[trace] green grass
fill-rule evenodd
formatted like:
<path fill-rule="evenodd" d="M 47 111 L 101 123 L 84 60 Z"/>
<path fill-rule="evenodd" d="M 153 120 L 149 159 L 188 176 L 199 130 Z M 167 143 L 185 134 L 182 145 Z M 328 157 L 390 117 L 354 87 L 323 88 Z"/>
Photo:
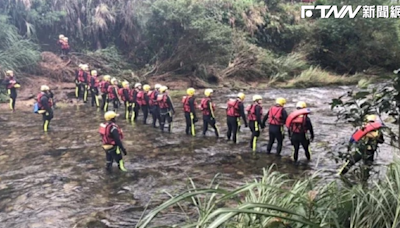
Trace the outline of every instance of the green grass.
<path fill-rule="evenodd" d="M 173 225 L 176 227 L 216 228 L 221 227 L 290 227 L 294 228 L 307 227 L 332 227 L 341 228 L 346 227 L 350 228 L 371 227 L 400 227 L 400 199 L 399 195 L 400 185 L 400 162 L 396 160 L 389 168 L 385 178 L 373 181 L 370 188 L 366 188 L 361 185 L 356 185 L 352 187 L 343 186 L 336 181 L 330 181 L 313 176 L 298 180 L 292 180 L 286 175 L 273 171 L 272 167 L 264 171 L 263 177 L 259 180 L 244 184 L 236 189 L 225 189 L 216 184 L 216 177 L 212 180 L 210 186 L 198 189 L 192 181 L 189 189 L 181 194 L 173 197 L 148 213 L 143 217 L 136 227 L 140 228 L 149 227 L 158 214 L 166 209 L 176 205 L 187 218 L 185 222 Z M 190 207 L 183 207 L 189 203 Z"/>
<path fill-rule="evenodd" d="M 285 88 L 297 88 L 316 87 L 336 85 L 342 85 L 357 84 L 361 77 L 360 75 L 348 76 L 342 76 L 334 75 L 326 71 L 321 70 L 319 67 L 311 67 L 303 71 L 297 76 L 284 82 L 277 83 L 276 81 L 271 81 L 270 84 L 278 87 Z"/>

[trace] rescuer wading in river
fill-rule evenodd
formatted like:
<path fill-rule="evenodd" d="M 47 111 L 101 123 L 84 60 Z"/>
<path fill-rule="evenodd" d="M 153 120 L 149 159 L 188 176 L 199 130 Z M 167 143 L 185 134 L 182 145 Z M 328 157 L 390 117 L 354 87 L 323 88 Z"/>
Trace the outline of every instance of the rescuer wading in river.
<path fill-rule="evenodd" d="M 42 114 L 43 118 L 43 132 L 47 132 L 49 128 L 50 122 L 53 118 L 53 108 L 52 110 L 53 104 L 53 94 L 50 90 L 50 88 L 46 85 L 42 85 L 41 87 L 41 91 L 37 96 L 37 100 L 39 108 L 38 114 Z"/>
<path fill-rule="evenodd" d="M 208 125 L 210 125 L 214 130 L 216 138 L 220 137 L 219 136 L 219 130 L 217 126 L 216 125 L 215 114 L 214 116 L 215 109 L 215 105 L 212 101 L 213 90 L 211 89 L 206 89 L 204 93 L 206 97 L 201 100 L 200 109 L 201 111 L 202 109 L 203 117 L 203 136 L 205 136 L 208 129 Z"/>
<path fill-rule="evenodd" d="M 123 136 L 122 130 L 116 123 L 116 117 L 119 115 L 113 111 L 109 111 L 104 114 L 105 123 L 100 124 L 99 132 L 101 136 L 102 140 L 102 146 L 105 151 L 106 155 L 106 169 L 111 172 L 113 160 L 117 163 L 120 170 L 123 171 L 127 171 L 124 166 L 123 158 L 121 152 L 127 155 L 126 149 L 124 147 L 122 142 Z"/>
<path fill-rule="evenodd" d="M 167 89 L 169 89 L 165 86 L 163 86 L 159 89 L 160 93 L 157 96 L 157 102 L 159 106 L 160 110 L 160 128 L 163 133 L 164 131 L 164 127 L 166 120 L 168 123 L 168 131 L 171 132 L 173 117 L 175 113 L 174 107 L 171 99 L 167 93 Z"/>
<path fill-rule="evenodd" d="M 227 114 L 227 124 L 228 128 L 227 135 L 227 140 L 230 141 L 231 139 L 232 134 L 233 136 L 233 141 L 236 145 L 237 139 L 238 129 L 240 125 L 240 118 L 241 116 L 243 120 L 246 128 L 248 127 L 248 123 L 247 123 L 245 111 L 243 102 L 245 97 L 245 93 L 238 93 L 237 98 L 235 99 L 229 99 L 227 103 L 226 116 Z"/>
<path fill-rule="evenodd" d="M 356 142 L 358 139 L 356 135 L 360 133 L 365 132 L 364 136 L 359 139 L 360 142 L 363 142 L 357 148 L 357 150 L 347 162 L 343 166 L 339 172 L 339 175 L 343 175 L 347 173 L 353 165 L 362 160 L 367 167 L 363 176 L 364 180 L 367 180 L 369 177 L 371 169 L 374 159 L 374 155 L 378 148 L 378 144 L 384 144 L 384 139 L 383 134 L 380 129 L 383 125 L 378 119 L 377 115 L 369 115 L 366 117 L 367 123 L 364 124 L 362 128 L 358 130 L 353 134 L 352 139 L 356 138 Z"/>
<path fill-rule="evenodd" d="M 280 155 L 282 148 L 284 136 L 284 126 L 288 115 L 285 109 L 284 110 L 284 106 L 286 103 L 286 99 L 282 98 L 277 98 L 274 106 L 272 106 L 264 117 L 263 122 L 264 127 L 266 122 L 268 119 L 269 129 L 269 140 L 267 148 L 267 153 L 271 153 L 271 150 L 273 145 L 275 141 L 276 138 L 277 142 L 277 155 Z"/>
<path fill-rule="evenodd" d="M 10 99 L 9 104 L 10 108 L 14 113 L 15 109 L 15 105 L 17 97 L 17 89 L 20 88 L 20 83 L 19 85 L 14 75 L 14 72 L 10 70 L 7 70 L 6 73 L 6 77 L 3 83 L 6 87 L 7 91 L 7 95 L 8 94 Z"/>
<path fill-rule="evenodd" d="M 188 88 L 187 91 L 187 95 L 182 98 L 183 109 L 185 117 L 186 123 L 186 130 L 185 128 L 186 135 L 190 135 L 195 136 L 195 124 L 198 120 L 196 114 L 196 106 L 197 106 L 194 95 L 195 93 L 195 89 L 193 88 Z"/>
<path fill-rule="evenodd" d="M 262 96 L 258 95 L 254 95 L 253 98 L 253 104 L 247 107 L 246 111 L 248 112 L 249 127 L 252 133 L 252 136 L 250 142 L 250 148 L 252 148 L 253 152 L 256 152 L 257 142 L 257 140 L 260 135 L 260 131 L 265 128 L 265 125 L 263 125 L 262 120 L 263 113 L 263 109 L 261 105 L 262 101 Z"/>

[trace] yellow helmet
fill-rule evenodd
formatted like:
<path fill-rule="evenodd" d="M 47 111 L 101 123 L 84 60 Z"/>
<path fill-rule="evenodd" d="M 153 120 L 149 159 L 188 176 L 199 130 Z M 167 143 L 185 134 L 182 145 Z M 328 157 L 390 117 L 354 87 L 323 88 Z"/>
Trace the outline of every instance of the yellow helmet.
<path fill-rule="evenodd" d="M 254 95 L 253 97 L 253 101 L 255 101 L 262 100 L 262 96 L 260 95 Z"/>
<path fill-rule="evenodd" d="M 128 81 L 124 81 L 123 80 L 122 85 L 124 88 L 129 87 L 129 82 Z"/>
<path fill-rule="evenodd" d="M 150 90 L 150 85 L 146 84 L 143 86 L 143 90 L 147 92 Z"/>
<path fill-rule="evenodd" d="M 369 115 L 366 117 L 368 123 L 369 122 L 375 122 L 377 120 L 377 116 L 375 115 Z"/>
<path fill-rule="evenodd" d="M 13 71 L 11 70 L 7 70 L 6 73 L 8 75 L 12 75 L 13 73 Z"/>
<path fill-rule="evenodd" d="M 168 86 L 161 86 L 159 90 L 161 93 L 165 92 L 168 88 L 166 87 Z"/>
<path fill-rule="evenodd" d="M 61 39 L 65 37 L 63 36 L 65 35 L 61 34 L 59 35 L 59 39 Z"/>
<path fill-rule="evenodd" d="M 92 70 L 91 73 L 92 76 L 97 76 L 97 71 L 96 70 Z"/>
<path fill-rule="evenodd" d="M 116 112 L 112 111 L 109 111 L 105 113 L 104 116 L 105 120 L 108 121 L 112 120 L 113 119 L 118 116 L 119 116 Z"/>
<path fill-rule="evenodd" d="M 206 89 L 204 92 L 205 96 L 208 97 L 213 93 L 213 90 L 211 89 Z"/>
<path fill-rule="evenodd" d="M 245 94 L 241 92 L 240 93 L 239 92 L 237 96 L 240 100 L 244 100 L 245 96 Z"/>
<path fill-rule="evenodd" d="M 135 83 L 134 87 L 137 88 L 143 85 L 140 83 Z"/>
<path fill-rule="evenodd" d="M 187 91 L 187 95 L 192 96 L 194 95 L 195 91 L 195 89 L 193 88 L 188 88 Z"/>
<path fill-rule="evenodd" d="M 160 89 L 161 87 L 161 85 L 159 84 L 155 84 L 154 88 L 156 89 Z"/>
<path fill-rule="evenodd" d="M 113 84 L 118 83 L 118 81 L 115 77 L 111 79 L 111 83 Z"/>
<path fill-rule="evenodd" d="M 305 102 L 303 101 L 299 101 L 298 103 L 297 101 L 296 108 L 306 108 L 307 106 Z"/>
<path fill-rule="evenodd" d="M 103 75 L 103 80 L 108 81 L 112 80 L 111 79 L 111 76 L 109 75 L 105 75 L 104 77 Z"/>
<path fill-rule="evenodd" d="M 42 85 L 41 87 L 41 91 L 48 91 L 51 89 L 46 85 Z"/>
<path fill-rule="evenodd" d="M 277 98 L 275 103 L 281 106 L 284 106 L 286 103 L 286 99 L 284 98 L 279 97 L 281 98 Z"/>

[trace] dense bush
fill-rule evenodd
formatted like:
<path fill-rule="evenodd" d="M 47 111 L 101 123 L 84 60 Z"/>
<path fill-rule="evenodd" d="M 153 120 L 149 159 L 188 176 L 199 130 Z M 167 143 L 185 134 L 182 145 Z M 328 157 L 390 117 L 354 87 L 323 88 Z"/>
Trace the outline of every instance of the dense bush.
<path fill-rule="evenodd" d="M 38 50 L 38 46 L 30 41 L 22 38 L 18 33 L 16 28 L 12 25 L 7 22 L 7 17 L 3 15 L 0 15 L 0 70 L 4 72 L 9 69 L 14 70 L 23 70 L 28 71 L 33 68 L 40 59 L 40 54 Z"/>
<path fill-rule="evenodd" d="M 115 45 L 136 68 L 155 68 L 154 72 L 158 74 L 170 72 L 201 77 L 210 73 L 210 69 L 217 70 L 215 74 L 221 77 L 244 77 L 248 79 L 270 78 L 281 79 L 299 75 L 311 65 L 343 74 L 362 72 L 372 67 L 379 67 L 391 71 L 400 65 L 400 46 L 398 40 L 398 22 L 394 19 L 363 19 L 360 11 L 357 19 L 344 18 L 340 19 L 300 19 L 300 3 L 283 0 L 264 1 L 260 0 L 150 0 L 146 1 L 132 0 L 115 1 L 111 0 L 95 1 L 71 0 L 62 1 L 48 0 L 12 0 L 0 2 L 2 13 L 9 15 L 11 23 L 17 27 L 20 34 L 35 39 L 47 50 L 56 50 L 55 44 L 58 34 L 63 34 L 69 37 L 73 52 L 84 52 L 83 50 L 98 50 Z M 356 1 L 345 0 L 339 4 L 366 5 L 384 5 L 388 3 L 382 0 Z M 298 61 L 292 61 L 295 55 L 302 56 L 302 61 L 307 61 L 302 67 L 298 67 Z M 337 4 L 337 1 L 319 0 L 316 4 Z"/>
<path fill-rule="evenodd" d="M 348 228 L 371 227 L 400 227 L 400 222 L 398 218 L 400 214 L 400 203 L 398 195 L 400 184 L 400 163 L 398 161 L 391 165 L 384 179 L 373 182 L 371 188 L 365 188 L 361 185 L 344 186 L 335 181 L 317 178 L 316 175 L 295 181 L 282 174 L 275 172 L 271 169 L 265 170 L 262 178 L 232 190 L 223 188 L 214 183 L 205 188 L 197 188 L 194 184 L 185 192 L 170 199 L 144 216 L 137 226 L 139 228 L 149 227 L 152 222 L 157 221 L 157 215 L 168 208 L 177 205 L 182 210 L 182 214 L 186 215 L 187 220 L 179 224 L 175 224 L 175 227 L 196 227 L 200 228 L 235 227 L 270 227 L 281 228 L 290 227 L 294 228 L 301 227 L 325 227 Z M 167 225 L 163 219 L 162 225 Z M 176 217 L 176 212 L 172 214 Z"/>

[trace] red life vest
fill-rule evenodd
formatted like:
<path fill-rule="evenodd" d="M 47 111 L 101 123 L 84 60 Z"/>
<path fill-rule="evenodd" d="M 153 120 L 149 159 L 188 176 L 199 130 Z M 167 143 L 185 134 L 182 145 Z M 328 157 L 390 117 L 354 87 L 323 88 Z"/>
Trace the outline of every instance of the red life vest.
<path fill-rule="evenodd" d="M 144 98 L 145 94 L 144 91 L 140 90 L 141 91 L 137 92 L 136 102 L 140 105 L 143 106 L 141 105 L 146 105 L 145 96 Z"/>
<path fill-rule="evenodd" d="M 99 128 L 99 132 L 102 138 L 102 141 L 103 145 L 116 145 L 116 143 L 112 136 L 111 132 L 111 128 L 115 126 L 118 130 L 121 141 L 123 138 L 123 134 L 122 129 L 121 129 L 114 123 L 102 123 Z"/>
<path fill-rule="evenodd" d="M 65 49 L 64 50 L 71 48 L 69 46 L 69 43 L 66 41 L 62 40 L 61 43 L 61 49 Z"/>
<path fill-rule="evenodd" d="M 14 77 L 9 77 L 8 82 L 9 80 L 8 84 L 9 83 L 7 86 L 7 90 L 8 89 L 14 88 L 15 83 L 16 85 L 16 79 L 15 81 Z"/>
<path fill-rule="evenodd" d="M 260 107 L 260 114 L 262 117 L 262 113 L 263 111 L 261 106 L 257 104 L 253 104 L 249 106 L 248 106 L 246 110 L 248 113 L 248 120 L 252 121 L 256 121 L 257 119 L 256 112 L 256 108 L 257 106 Z"/>
<path fill-rule="evenodd" d="M 183 106 L 184 113 L 185 112 L 191 112 L 189 101 L 191 97 L 189 96 L 183 96 L 182 100 Z"/>
<path fill-rule="evenodd" d="M 130 95 L 130 89 L 120 88 L 118 91 L 118 93 L 123 101 L 125 102 L 126 101 L 131 101 L 129 100 L 130 98 L 129 93 Z M 128 97 L 125 97 L 124 92 L 125 91 L 127 91 Z"/>
<path fill-rule="evenodd" d="M 117 97 L 118 92 L 118 88 L 113 86 L 109 86 L 108 89 L 108 91 L 109 99 L 113 100 L 111 99 L 116 99 Z"/>
<path fill-rule="evenodd" d="M 92 76 L 92 78 L 94 81 L 94 85 L 93 86 L 94 88 L 98 88 L 99 86 L 99 80 L 97 76 Z"/>
<path fill-rule="evenodd" d="M 157 105 L 157 101 L 156 92 L 155 90 L 151 91 L 150 91 L 147 93 L 149 98 L 149 104 L 150 106 L 154 106 Z"/>
<path fill-rule="evenodd" d="M 298 116 L 292 120 L 289 130 L 294 133 L 305 133 L 307 132 L 306 125 L 306 121 L 307 115 L 300 115 Z"/>
<path fill-rule="evenodd" d="M 385 126 L 382 122 L 378 121 L 375 122 L 366 124 L 365 128 L 359 129 L 353 134 L 351 138 L 351 142 L 357 142 L 363 138 L 366 135 L 370 132 L 377 130 Z"/>
<path fill-rule="evenodd" d="M 169 106 L 167 102 L 167 100 L 168 96 L 165 94 L 159 94 L 157 97 L 157 101 L 159 105 L 160 108 L 162 109 L 169 108 Z"/>
<path fill-rule="evenodd" d="M 37 100 L 39 107 L 40 110 L 43 110 L 43 106 L 41 102 L 41 98 L 44 96 L 47 96 L 45 93 L 41 92 L 37 95 Z M 52 105 L 52 99 L 49 98 L 51 97 L 48 97 L 49 107 L 52 107 L 53 103 Z"/>
<path fill-rule="evenodd" d="M 227 108 L 226 112 L 227 116 L 236 117 L 240 117 L 240 114 L 239 105 L 241 102 L 239 100 L 235 99 L 229 99 L 227 103 Z"/>
<path fill-rule="evenodd" d="M 81 82 L 85 83 L 86 82 L 85 79 L 84 74 L 86 73 L 82 70 L 79 70 L 78 73 L 78 81 Z"/>
<path fill-rule="evenodd" d="M 210 108 L 208 106 L 208 101 L 210 101 L 212 106 L 212 110 L 215 111 L 215 104 L 211 102 L 211 99 L 207 97 L 208 98 L 203 98 L 201 101 L 200 108 L 202 111 L 203 115 L 210 115 Z"/>
<path fill-rule="evenodd" d="M 269 110 L 268 123 L 272 125 L 284 125 L 282 118 L 282 113 L 283 107 L 281 106 L 272 106 Z"/>
<path fill-rule="evenodd" d="M 110 84 L 108 81 L 102 81 L 102 83 L 101 81 L 99 85 L 100 87 L 100 91 L 105 94 L 109 93 L 108 92 L 108 88 Z"/>

